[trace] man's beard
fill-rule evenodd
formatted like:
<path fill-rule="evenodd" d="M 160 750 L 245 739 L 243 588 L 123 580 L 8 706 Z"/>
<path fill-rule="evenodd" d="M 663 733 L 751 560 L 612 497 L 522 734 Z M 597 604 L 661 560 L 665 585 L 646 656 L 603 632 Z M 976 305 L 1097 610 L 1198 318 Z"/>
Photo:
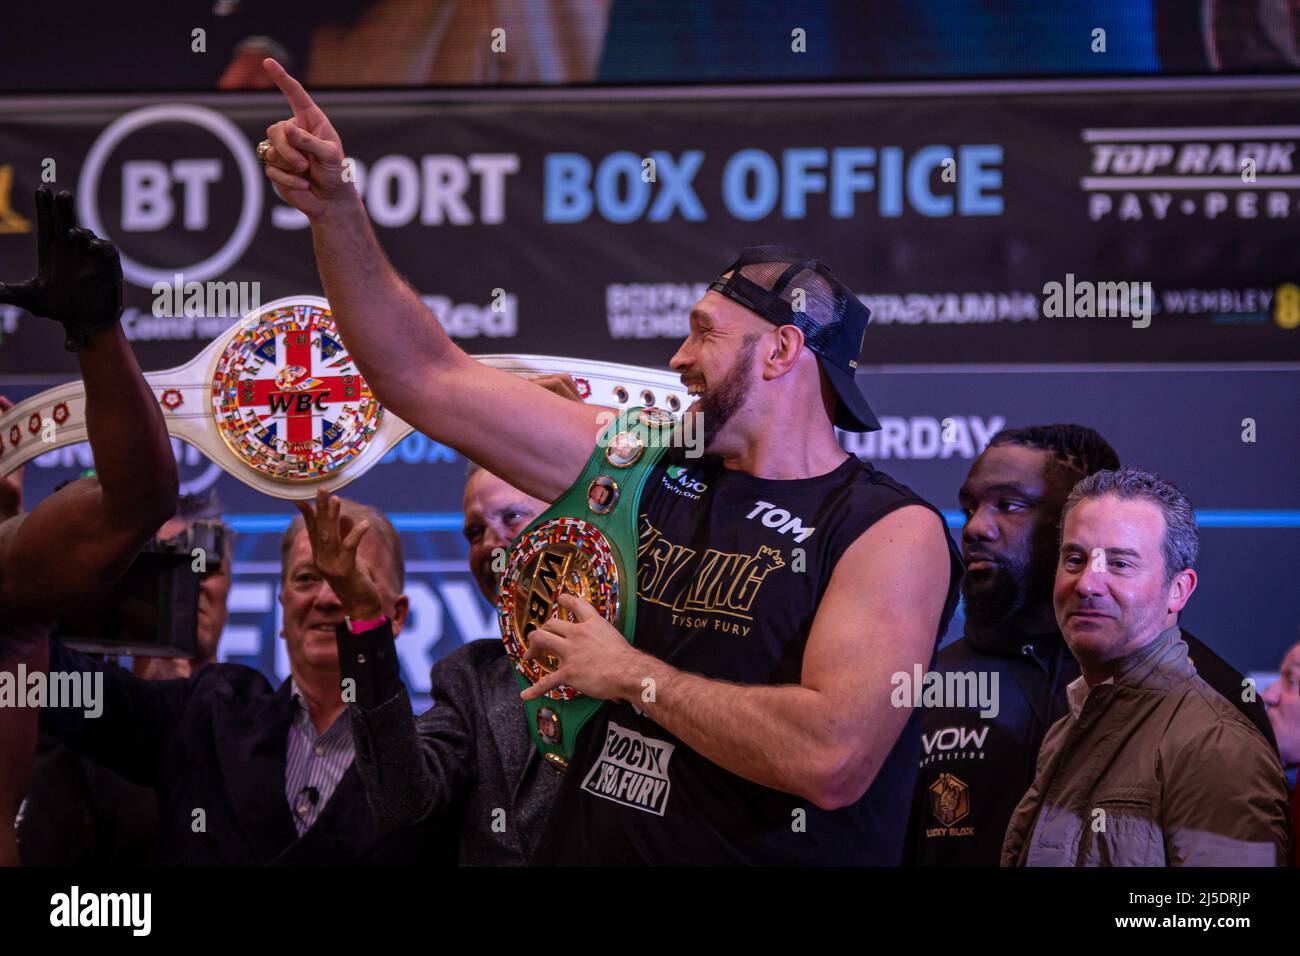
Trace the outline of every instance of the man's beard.
<path fill-rule="evenodd" d="M 708 453 L 722 429 L 743 405 L 748 396 L 750 387 L 749 378 L 753 368 L 759 334 L 752 333 L 744 339 L 732 368 L 717 385 L 707 385 L 706 390 L 692 409 L 690 413 L 702 416 L 699 420 L 704 453 Z"/>
<path fill-rule="evenodd" d="M 491 562 L 486 562 L 478 576 L 480 588 L 489 603 L 495 605 L 497 601 L 501 584 L 505 573 L 493 570 Z"/>
<path fill-rule="evenodd" d="M 965 575 L 962 584 L 966 619 L 975 626 L 986 627 L 1004 622 L 1038 601 L 1044 594 L 1050 599 L 1053 568 L 1049 574 L 1027 561 L 1001 559 L 994 566 L 994 570 L 981 572 L 977 576 Z"/>

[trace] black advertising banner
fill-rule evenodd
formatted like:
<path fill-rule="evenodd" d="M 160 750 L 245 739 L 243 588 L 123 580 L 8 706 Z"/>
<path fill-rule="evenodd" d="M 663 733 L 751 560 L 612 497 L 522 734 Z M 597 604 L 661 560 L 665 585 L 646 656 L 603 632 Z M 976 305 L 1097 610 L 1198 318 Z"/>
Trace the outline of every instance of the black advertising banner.
<path fill-rule="evenodd" d="M 319 99 L 340 132 L 380 240 L 397 266 L 470 353 L 544 353 L 664 366 L 686 333 L 688 308 L 744 244 L 789 243 L 827 260 L 873 309 L 860 372 L 883 429 L 841 442 L 932 500 L 958 529 L 957 490 L 975 458 L 999 428 L 1073 420 L 1099 429 L 1128 465 L 1157 470 L 1187 490 L 1202 526 L 1201 584 L 1185 613 L 1186 625 L 1240 669 L 1265 681 L 1296 637 L 1300 606 L 1293 565 L 1300 531 L 1300 430 L 1294 425 L 1300 372 L 1299 80 L 1160 81 L 980 85 L 761 91 L 439 94 L 336 94 Z M 255 301 L 321 291 L 306 221 L 274 196 L 253 153 L 268 124 L 286 115 L 278 94 L 174 98 L 0 99 L 0 280 L 27 276 L 35 265 L 31 191 L 42 182 L 76 191 L 82 220 L 120 245 L 128 280 L 125 327 L 147 371 L 185 363 Z M 460 508 L 465 463 L 455 451 L 415 432 L 344 493 L 384 508 L 403 536 L 412 614 L 398 646 L 406 685 L 427 705 L 430 664 L 470 640 L 497 636 L 497 619 L 467 569 Z M 236 533 L 234 579 L 221 655 L 283 678 L 288 670 L 278 600 L 280 537 L 294 510 L 223 473 L 195 449 L 173 439 L 184 492 L 217 491 Z M 0 305 L 0 392 L 17 401 L 77 372 L 56 326 Z M 24 469 L 29 503 L 93 463 L 86 445 L 48 451 Z"/>
<path fill-rule="evenodd" d="M 460 100 L 428 94 L 346 94 L 321 98 L 341 135 L 381 242 L 396 265 L 471 352 L 541 352 L 664 365 L 685 333 L 688 307 L 743 245 L 778 241 L 822 257 L 857 290 L 874 312 L 863 364 L 1293 361 L 1300 357 L 1300 173 L 1296 172 L 1300 85 L 1290 79 L 910 87 L 885 97 L 879 88 L 668 93 L 485 94 Z M 180 98 L 0 100 L 0 269 L 7 278 L 24 275 L 34 262 L 31 191 L 42 182 L 77 191 L 81 219 L 119 244 L 129 281 L 126 326 L 147 369 L 186 361 L 248 304 L 320 289 L 305 219 L 275 197 L 252 151 L 268 124 L 287 115 L 278 95 L 233 94 Z M 67 374 L 75 368 L 53 329 L 8 307 L 0 311 L 0 375 Z"/>

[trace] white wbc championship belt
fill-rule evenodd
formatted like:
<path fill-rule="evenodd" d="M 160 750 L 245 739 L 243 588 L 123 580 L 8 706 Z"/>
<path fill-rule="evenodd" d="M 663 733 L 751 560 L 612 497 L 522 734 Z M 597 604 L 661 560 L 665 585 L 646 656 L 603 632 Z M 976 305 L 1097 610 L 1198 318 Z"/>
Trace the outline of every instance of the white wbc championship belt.
<path fill-rule="evenodd" d="M 183 366 L 144 375 L 161 406 L 168 433 L 196 447 L 222 469 L 256 490 L 279 499 L 313 498 L 319 486 L 334 492 L 363 475 L 414 428 L 382 407 L 355 366 L 333 322 L 328 302 L 318 295 L 280 298 L 249 313 Z M 584 399 L 613 408 L 659 404 L 677 413 L 686 401 L 686 392 L 675 373 L 615 363 L 536 355 L 481 355 L 475 360 L 520 375 L 570 373 Z M 84 384 L 78 381 L 55 387 L 18 403 L 0 418 L 0 475 L 8 474 L 32 458 L 59 447 L 87 440 Z"/>

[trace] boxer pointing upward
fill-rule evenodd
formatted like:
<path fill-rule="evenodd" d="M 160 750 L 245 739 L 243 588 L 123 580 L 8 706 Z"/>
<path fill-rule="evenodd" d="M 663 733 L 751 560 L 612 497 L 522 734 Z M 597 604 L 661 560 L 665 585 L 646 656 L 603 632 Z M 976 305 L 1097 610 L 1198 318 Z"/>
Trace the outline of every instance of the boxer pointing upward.
<path fill-rule="evenodd" d="M 288 98 L 294 117 L 268 129 L 271 148 L 265 152 L 266 171 L 281 198 L 310 217 L 317 264 L 335 319 L 362 374 L 379 388 L 380 400 L 402 418 L 404 409 L 416 417 L 407 422 L 461 451 L 478 464 L 534 497 L 551 502 L 576 479 L 599 434 L 598 407 L 570 402 L 512 374 L 478 364 L 454 344 L 417 295 L 394 271 L 378 244 L 354 184 L 344 180 L 342 143 L 329 121 L 304 90 L 278 63 L 266 60 L 267 71 Z M 524 414 L 495 414 L 513 409 Z"/>
<path fill-rule="evenodd" d="M 891 675 L 927 665 L 954 604 L 959 564 L 939 514 L 913 492 L 840 450 L 833 426 L 870 431 L 877 423 L 853 376 L 868 313 L 824 265 L 790 249 L 748 248 L 691 311 L 690 334 L 670 363 L 698 399 L 687 413 L 701 416 L 705 458 L 695 461 L 662 459 L 647 479 L 640 504 L 639 605 L 635 647 L 582 601 L 562 597 L 575 622 L 554 621 L 531 635 L 530 653 L 558 656 L 561 667 L 525 693 L 532 698 L 561 683 L 610 702 L 581 736 L 553 813 L 542 857 L 557 862 L 728 862 L 897 863 L 915 770 L 915 714 L 890 705 Z M 597 406 L 574 404 L 516 376 L 478 364 L 461 350 L 386 260 L 353 184 L 344 180 L 342 142 L 324 114 L 291 76 L 269 59 L 265 68 L 289 100 L 294 118 L 274 124 L 259 151 L 280 197 L 309 216 L 322 283 L 347 346 L 380 400 L 405 420 L 537 498 L 554 501 L 578 478 L 604 424 Z"/>

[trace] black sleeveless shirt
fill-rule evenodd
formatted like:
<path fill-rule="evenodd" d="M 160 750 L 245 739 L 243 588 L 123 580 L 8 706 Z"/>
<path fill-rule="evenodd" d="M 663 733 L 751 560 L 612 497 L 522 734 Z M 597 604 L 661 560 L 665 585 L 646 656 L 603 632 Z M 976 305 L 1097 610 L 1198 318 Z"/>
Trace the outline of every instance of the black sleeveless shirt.
<path fill-rule="evenodd" d="M 800 480 L 771 480 L 728 469 L 714 456 L 671 463 L 666 455 L 647 478 L 641 501 L 636 646 L 678 669 L 707 678 L 752 685 L 798 684 L 804 651 L 817 609 L 839 558 L 872 524 L 899 507 L 918 504 L 934 508 L 909 489 L 853 456 L 828 474 Z M 917 766 L 919 711 L 914 713 L 867 793 L 852 806 L 824 812 L 802 798 L 750 782 L 712 763 L 627 703 L 610 702 L 586 725 L 554 806 L 537 862 L 559 864 L 899 864 Z M 961 565 L 950 541 L 950 583 L 936 645 L 955 607 Z"/>

